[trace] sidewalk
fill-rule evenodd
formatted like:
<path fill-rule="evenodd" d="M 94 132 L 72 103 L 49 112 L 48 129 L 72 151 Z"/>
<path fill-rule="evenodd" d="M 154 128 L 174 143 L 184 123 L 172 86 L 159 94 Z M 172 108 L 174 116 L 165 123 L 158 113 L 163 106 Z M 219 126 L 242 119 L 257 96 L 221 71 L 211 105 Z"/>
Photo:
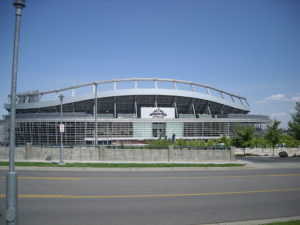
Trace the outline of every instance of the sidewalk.
<path fill-rule="evenodd" d="M 300 216 L 296 216 L 294 217 L 275 218 L 273 219 L 253 220 L 246 221 L 232 222 L 220 223 L 206 224 L 196 224 L 199 225 L 259 225 L 271 223 L 278 222 L 285 222 L 289 221 L 300 220 Z"/>
<path fill-rule="evenodd" d="M 236 160 L 236 162 L 243 163 L 247 165 L 247 167 L 255 169 L 278 169 L 283 168 L 281 169 L 288 168 L 300 168 L 300 163 L 298 162 L 287 162 L 279 163 L 281 162 L 275 163 L 261 163 L 251 162 L 244 160 Z"/>
<path fill-rule="evenodd" d="M 131 161 L 125 162 L 107 161 L 103 162 L 99 161 L 67 161 L 66 159 L 65 163 L 95 163 L 108 164 L 117 163 L 115 164 L 127 163 L 160 164 L 221 164 L 245 164 L 245 166 L 237 167 L 139 167 L 117 168 L 112 168 L 80 167 L 47 167 L 25 166 L 15 166 L 16 170 L 36 170 L 45 171 L 49 170 L 54 171 L 112 171 L 173 171 L 196 170 L 240 170 L 263 169 L 276 169 L 280 168 L 283 169 L 296 168 L 300 168 L 300 163 L 256 163 L 243 160 L 229 161 L 204 161 L 200 163 L 198 162 L 129 162 Z M 5 170 L 9 167 L 5 166 L 0 166 L 0 170 Z M 46 162 L 39 160 L 32 160 L 29 162 Z M 49 161 L 48 164 L 55 163 L 59 162 L 53 161 Z M 23 160 L 18 160 L 18 162 L 27 162 L 29 161 Z M 1 161 L 5 160 L 0 160 Z"/>
<path fill-rule="evenodd" d="M 16 170 L 36 170 L 45 171 L 49 170 L 54 171 L 112 171 L 173 171 L 196 170 L 233 170 L 250 169 L 247 165 L 239 167 L 138 167 L 118 168 L 86 167 L 47 167 L 25 166 L 15 166 Z M 128 164 L 134 163 L 141 164 L 198 164 L 246 164 L 246 163 L 238 160 L 236 161 L 204 161 L 200 163 L 198 162 L 142 162 L 144 161 L 138 162 L 134 162 L 128 161 L 124 162 L 110 161 L 103 161 L 105 162 L 97 161 L 71 161 L 65 160 L 65 163 L 90 163 L 113 164 L 123 164 L 121 163 Z M 56 161 L 49 161 L 47 162 L 39 160 L 33 160 L 29 161 L 25 160 L 19 160 L 16 162 L 42 162 L 51 164 L 52 163 L 59 163 Z M 0 170 L 4 170 L 7 169 L 7 166 L 0 166 Z M 5 160 L 0 160 L 1 162 Z"/>

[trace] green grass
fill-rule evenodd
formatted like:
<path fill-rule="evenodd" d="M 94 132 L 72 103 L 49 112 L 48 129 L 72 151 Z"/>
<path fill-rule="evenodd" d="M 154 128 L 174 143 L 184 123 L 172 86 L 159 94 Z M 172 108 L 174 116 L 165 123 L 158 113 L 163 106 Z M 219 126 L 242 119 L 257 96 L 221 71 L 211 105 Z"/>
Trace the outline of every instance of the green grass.
<path fill-rule="evenodd" d="M 113 163 L 67 163 L 64 165 L 60 165 L 56 163 L 32 162 L 15 162 L 15 166 L 23 166 L 44 167 L 82 167 L 103 168 L 133 168 L 131 167 L 140 168 L 145 168 L 166 167 L 240 167 L 246 165 L 244 164 L 192 164 L 186 164 L 164 163 Z M 8 166 L 8 162 L 0 162 L 0 166 Z"/>
<path fill-rule="evenodd" d="M 264 224 L 265 225 L 300 225 L 300 220 L 296 220 L 298 221 L 293 221 L 283 222 L 279 222 Z"/>

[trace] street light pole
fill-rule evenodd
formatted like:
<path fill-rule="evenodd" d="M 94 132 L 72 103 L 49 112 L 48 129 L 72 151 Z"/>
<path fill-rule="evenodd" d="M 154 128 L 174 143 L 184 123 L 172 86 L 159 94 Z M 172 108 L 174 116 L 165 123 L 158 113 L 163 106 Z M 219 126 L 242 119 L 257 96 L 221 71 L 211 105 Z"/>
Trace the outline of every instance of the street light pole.
<path fill-rule="evenodd" d="M 64 164 L 64 157 L 63 144 L 63 140 L 64 126 L 62 122 L 63 116 L 63 112 L 62 108 L 63 109 L 62 105 L 63 97 L 65 97 L 61 94 L 59 95 L 60 101 L 60 163 L 61 165 Z"/>
<path fill-rule="evenodd" d="M 15 0 L 13 4 L 16 9 L 16 14 L 14 40 L 13 57 L 12 72 L 11 93 L 10 98 L 11 102 L 10 113 L 10 125 L 9 148 L 9 170 L 6 175 L 6 217 L 7 225 L 17 225 L 18 210 L 17 203 L 17 174 L 14 169 L 15 147 L 15 125 L 16 103 L 16 97 L 17 77 L 18 55 L 19 46 L 20 28 L 20 22 L 21 18 L 22 10 L 25 6 L 25 0 Z"/>

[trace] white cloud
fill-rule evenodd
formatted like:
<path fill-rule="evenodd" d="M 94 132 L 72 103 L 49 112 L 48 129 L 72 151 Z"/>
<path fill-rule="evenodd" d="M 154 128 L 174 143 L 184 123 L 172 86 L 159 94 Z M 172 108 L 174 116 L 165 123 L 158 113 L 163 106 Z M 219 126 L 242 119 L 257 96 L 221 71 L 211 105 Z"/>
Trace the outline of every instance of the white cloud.
<path fill-rule="evenodd" d="M 263 99 L 258 101 L 257 103 L 261 103 L 259 104 L 265 103 L 271 101 L 283 101 L 296 102 L 300 102 L 300 96 L 298 92 L 297 94 L 292 96 L 293 95 L 288 96 L 284 94 L 275 94 L 267 97 Z"/>
<path fill-rule="evenodd" d="M 266 100 L 274 100 L 277 101 L 275 100 L 281 101 L 279 100 L 284 100 L 286 96 L 285 94 L 274 94 L 276 95 L 272 95 L 266 98 Z"/>
<path fill-rule="evenodd" d="M 278 112 L 276 113 L 271 113 L 270 116 L 273 117 L 283 117 L 289 115 L 285 112 Z"/>
<path fill-rule="evenodd" d="M 296 102 L 300 102 L 300 96 L 293 96 L 292 98 L 291 96 L 291 101 Z"/>
<path fill-rule="evenodd" d="M 260 100 L 258 101 L 257 102 L 257 103 L 262 104 L 262 103 L 266 103 L 266 100 Z"/>

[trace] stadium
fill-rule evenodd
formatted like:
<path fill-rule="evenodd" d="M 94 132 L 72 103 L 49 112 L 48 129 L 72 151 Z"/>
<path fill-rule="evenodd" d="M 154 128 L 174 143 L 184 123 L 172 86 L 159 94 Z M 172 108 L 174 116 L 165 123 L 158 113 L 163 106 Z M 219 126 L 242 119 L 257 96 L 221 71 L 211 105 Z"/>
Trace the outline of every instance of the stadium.
<path fill-rule="evenodd" d="M 33 91 L 17 94 L 16 117 L 16 145 L 31 143 L 38 145 L 59 145 L 62 131 L 64 145 L 103 144 L 107 145 L 122 144 L 144 144 L 150 140 L 163 138 L 184 139 L 217 139 L 223 136 L 231 137 L 235 135 L 235 126 L 251 125 L 255 128 L 255 132 L 261 132 L 271 121 L 267 116 L 259 115 L 249 115 L 250 108 L 246 98 L 208 85 L 179 80 L 156 78 L 130 78 L 99 81 L 47 91 Z M 1 140 L 2 144 L 8 143 L 9 125 L 9 115 L 0 123 L 4 130 Z M 4 105 L 8 113 L 10 110 L 10 103 Z"/>

